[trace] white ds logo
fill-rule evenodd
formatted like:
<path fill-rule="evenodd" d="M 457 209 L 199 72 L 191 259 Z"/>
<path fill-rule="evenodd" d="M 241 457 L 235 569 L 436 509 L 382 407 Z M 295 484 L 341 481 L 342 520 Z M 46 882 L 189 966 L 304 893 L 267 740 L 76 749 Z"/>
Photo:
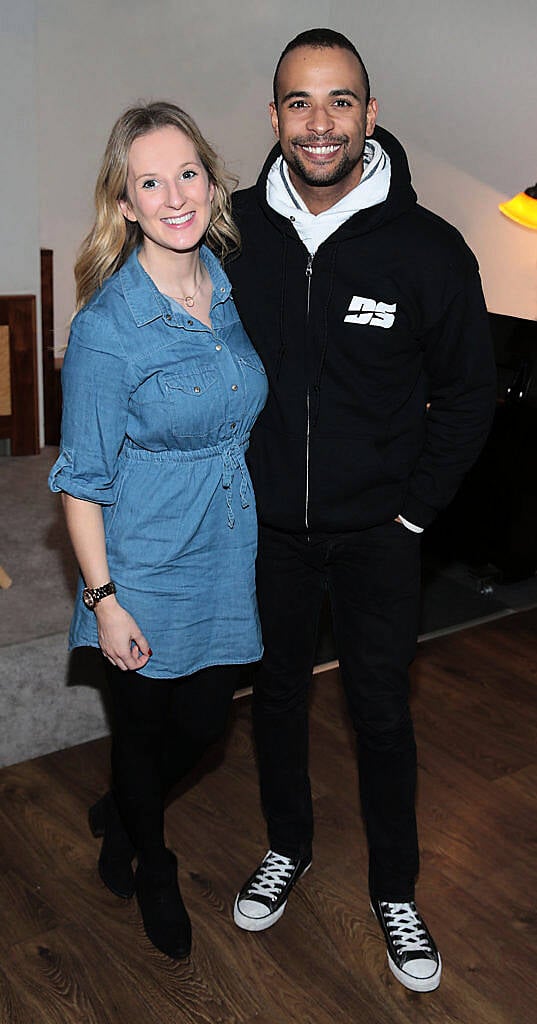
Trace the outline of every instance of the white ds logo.
<path fill-rule="evenodd" d="M 353 296 L 350 303 L 348 312 L 344 319 L 345 323 L 374 326 L 388 329 L 394 324 L 397 305 L 396 303 L 391 304 L 360 296 Z"/>

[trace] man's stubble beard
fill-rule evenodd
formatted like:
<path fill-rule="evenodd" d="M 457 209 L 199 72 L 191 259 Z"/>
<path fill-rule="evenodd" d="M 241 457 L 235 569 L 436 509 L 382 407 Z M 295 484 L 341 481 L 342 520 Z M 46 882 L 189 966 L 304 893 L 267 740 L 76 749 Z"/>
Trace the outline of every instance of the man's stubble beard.
<path fill-rule="evenodd" d="M 323 168 L 321 167 L 316 174 L 309 174 L 293 149 L 289 156 L 284 156 L 289 169 L 305 184 L 311 187 L 328 187 L 339 183 L 351 174 L 363 158 L 363 154 L 365 146 L 365 141 L 364 146 L 358 157 L 353 159 L 345 151 L 339 165 L 335 169 L 326 171 L 326 176 L 323 176 Z"/>

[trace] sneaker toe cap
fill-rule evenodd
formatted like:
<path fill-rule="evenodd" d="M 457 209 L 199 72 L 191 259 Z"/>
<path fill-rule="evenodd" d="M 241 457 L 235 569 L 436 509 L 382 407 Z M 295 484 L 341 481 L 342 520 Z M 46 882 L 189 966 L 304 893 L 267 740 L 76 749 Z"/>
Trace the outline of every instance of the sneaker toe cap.
<path fill-rule="evenodd" d="M 425 980 L 432 978 L 439 969 L 439 965 L 433 958 L 427 957 L 415 957 L 407 960 L 403 968 L 404 973 L 415 979 Z"/>
<path fill-rule="evenodd" d="M 270 915 L 269 908 L 257 900 L 241 899 L 238 903 L 238 909 L 243 916 L 253 919 L 261 919 Z"/>

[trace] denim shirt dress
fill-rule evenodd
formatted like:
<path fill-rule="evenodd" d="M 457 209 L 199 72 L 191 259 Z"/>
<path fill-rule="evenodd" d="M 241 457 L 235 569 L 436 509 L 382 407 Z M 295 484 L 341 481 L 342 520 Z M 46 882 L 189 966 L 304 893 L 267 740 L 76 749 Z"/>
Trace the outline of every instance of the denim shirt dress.
<path fill-rule="evenodd" d="M 211 329 L 160 293 L 133 253 L 74 318 L 62 373 L 64 401 L 61 452 L 49 475 L 49 488 L 102 505 L 109 568 L 120 604 L 132 614 L 154 653 L 140 673 L 149 677 L 168 678 L 187 675 L 207 666 L 255 662 L 263 652 L 255 593 L 257 531 L 254 496 L 245 458 L 251 427 L 267 399 L 266 373 L 240 322 L 228 280 L 215 256 L 204 246 L 200 255 L 212 278 Z M 68 646 L 98 646 L 96 617 L 81 601 L 83 583 L 80 578 Z"/>

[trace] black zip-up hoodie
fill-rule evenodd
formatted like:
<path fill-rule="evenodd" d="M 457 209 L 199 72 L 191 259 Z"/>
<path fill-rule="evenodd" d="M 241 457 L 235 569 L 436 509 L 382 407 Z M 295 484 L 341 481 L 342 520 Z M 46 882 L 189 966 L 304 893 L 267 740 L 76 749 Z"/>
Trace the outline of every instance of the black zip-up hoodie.
<path fill-rule="evenodd" d="M 391 157 L 391 184 L 386 201 L 352 216 L 320 245 L 312 260 L 290 221 L 267 206 L 266 177 L 280 150 L 278 146 L 270 153 L 256 185 L 234 195 L 234 212 L 242 237 L 242 251 L 227 267 L 241 319 L 268 372 L 270 397 L 254 428 L 248 457 L 261 523 L 293 532 L 360 530 L 401 516 L 424 528 L 449 501 L 486 440 L 495 404 L 495 373 L 488 321 L 476 261 L 457 230 L 416 203 L 405 153 L 395 137 L 378 127 L 374 135 Z"/>

